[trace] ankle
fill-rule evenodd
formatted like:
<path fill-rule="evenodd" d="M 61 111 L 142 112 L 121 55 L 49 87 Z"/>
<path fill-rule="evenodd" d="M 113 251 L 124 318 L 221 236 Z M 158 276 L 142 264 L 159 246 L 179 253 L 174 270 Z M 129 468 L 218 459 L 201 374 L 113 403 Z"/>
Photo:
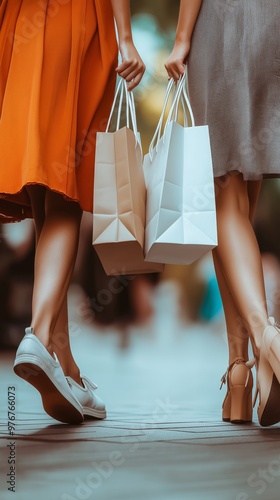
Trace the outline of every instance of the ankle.
<path fill-rule="evenodd" d="M 236 363 L 237 362 L 242 362 L 242 360 L 245 364 L 247 360 L 248 362 L 248 354 L 244 355 L 244 353 L 240 353 L 234 352 L 235 353 L 231 353 L 229 357 L 229 367 Z"/>
<path fill-rule="evenodd" d="M 272 324 L 268 318 L 267 322 L 263 327 L 261 331 L 257 332 L 256 333 L 253 340 L 252 341 L 252 346 L 254 354 L 257 360 L 258 359 L 259 359 L 261 348 L 263 341 L 264 335 L 268 327 L 276 328 Z"/>
<path fill-rule="evenodd" d="M 44 339 L 41 339 L 39 336 L 35 335 L 45 348 L 53 358 L 55 358 L 53 348 L 51 344 L 44 341 Z"/>
<path fill-rule="evenodd" d="M 52 330 L 50 326 L 45 322 L 37 321 L 33 319 L 31 326 L 33 333 L 47 349 L 47 347 L 52 347 L 51 336 L 50 332 L 52 332 Z"/>
<path fill-rule="evenodd" d="M 253 341 L 255 346 L 258 351 L 260 351 L 263 339 L 263 336 L 265 332 L 268 327 L 275 327 L 275 322 L 274 318 L 270 317 L 267 317 L 263 319 L 258 328 L 253 329 L 252 333 L 253 335 Z"/>
<path fill-rule="evenodd" d="M 65 367 L 62 365 L 61 364 L 65 376 L 71 377 L 72 379 L 80 385 L 83 386 L 81 379 L 79 367 Z"/>
<path fill-rule="evenodd" d="M 52 357 L 53 355 L 53 347 L 50 341 L 50 339 L 48 335 L 41 335 L 39 332 L 35 331 L 34 327 L 32 326 L 31 325 L 31 330 L 32 332 L 41 343 L 51 355 Z"/>
<path fill-rule="evenodd" d="M 260 357 L 260 348 L 261 342 L 260 342 L 256 345 L 252 340 L 252 347 L 253 355 L 256 361 L 258 362 L 258 361 Z"/>

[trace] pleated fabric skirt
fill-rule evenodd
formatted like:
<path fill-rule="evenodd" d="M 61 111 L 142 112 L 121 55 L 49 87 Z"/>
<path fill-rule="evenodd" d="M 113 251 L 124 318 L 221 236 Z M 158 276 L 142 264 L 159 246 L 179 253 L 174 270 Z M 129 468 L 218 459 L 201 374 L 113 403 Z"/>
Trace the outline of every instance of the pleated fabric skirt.
<path fill-rule="evenodd" d="M 105 129 L 115 89 L 115 70 L 117 63 L 117 46 L 111 0 L 0 0 L 0 222 L 14 222 L 33 216 L 26 188 L 28 184 L 38 184 L 62 194 L 66 199 L 78 202 L 83 210 L 92 212 L 93 202 L 93 188 L 96 133 Z"/>
<path fill-rule="evenodd" d="M 190 97 L 197 125 L 209 125 L 215 176 L 219 177 L 231 171 L 241 172 L 245 180 L 253 180 L 280 175 L 280 0 L 203 0 L 202 7 L 194 30 L 190 55 L 188 61 L 188 78 Z"/>

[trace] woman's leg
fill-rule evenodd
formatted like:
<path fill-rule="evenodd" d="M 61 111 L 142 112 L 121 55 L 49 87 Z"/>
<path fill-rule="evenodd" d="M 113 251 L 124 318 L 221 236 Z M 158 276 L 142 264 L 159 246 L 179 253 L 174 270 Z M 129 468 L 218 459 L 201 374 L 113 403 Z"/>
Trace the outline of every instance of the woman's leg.
<path fill-rule="evenodd" d="M 65 375 L 69 375 L 80 384 L 80 371 L 73 357 L 70 344 L 68 321 L 67 299 L 67 295 L 66 293 L 54 330 L 52 339 L 53 349 L 57 355 Z M 30 186 L 28 189 L 30 195 L 34 220 L 36 237 L 36 247 L 38 244 L 45 221 L 45 201 L 46 189 L 42 186 Z"/>
<path fill-rule="evenodd" d="M 78 383 L 81 384 L 80 371 L 74 359 L 71 349 L 69 331 L 68 313 L 67 296 L 65 296 L 59 315 L 58 319 L 55 326 L 52 339 L 52 343 L 53 349 L 56 354 L 57 355 L 65 375 L 69 376 L 73 379 Z"/>
<path fill-rule="evenodd" d="M 35 260 L 35 273 L 33 297 L 33 315 L 32 324 L 35 333 L 44 345 L 52 352 L 54 342 L 61 364 L 67 366 L 72 366 L 72 377 L 77 370 L 71 351 L 68 336 L 68 323 L 66 295 L 74 267 L 78 244 L 81 210 L 77 203 L 65 201 L 62 196 L 39 186 L 30 186 L 28 190 L 31 201 L 35 223 L 37 244 Z M 64 341 L 61 340 L 61 332 L 65 333 Z"/>
<path fill-rule="evenodd" d="M 213 252 L 213 257 L 216 274 L 222 299 L 227 331 L 229 351 L 229 367 L 235 358 L 239 358 L 248 359 L 248 340 L 249 338 L 247 329 L 242 318 L 231 293 L 223 273 L 217 253 Z M 252 224 L 254 217 L 261 187 L 261 181 L 253 181 L 247 183 L 247 188 L 249 203 L 249 219 Z M 220 182 L 219 189 L 221 189 L 221 184 Z"/>
<path fill-rule="evenodd" d="M 229 354 L 229 360 L 228 365 L 230 366 L 235 358 L 241 358 L 247 361 L 248 359 L 248 341 L 249 339 L 248 332 L 234 301 L 222 271 L 219 260 L 216 253 L 213 252 L 213 258 L 215 269 L 217 279 L 222 300 L 226 325 Z"/>
<path fill-rule="evenodd" d="M 258 356 L 262 334 L 268 323 L 261 256 L 251 221 L 259 191 L 259 182 L 255 185 L 251 182 L 244 181 L 242 174 L 237 175 L 229 175 L 226 182 L 221 184 L 220 180 L 216 178 L 216 197 L 218 232 L 219 245 L 213 252 L 214 258 L 218 266 L 218 276 L 221 280 L 221 289 L 224 294 L 229 330 L 234 332 L 230 335 L 231 341 L 236 334 L 236 328 L 243 330 L 242 321 L 252 340 L 254 351 Z M 238 347 L 230 344 L 231 351 L 242 352 L 246 355 L 246 335 Z M 241 327 L 236 327 L 238 320 L 233 318 L 241 317 Z M 221 279 L 221 272 L 225 280 Z"/>
<path fill-rule="evenodd" d="M 82 211 L 77 203 L 65 201 L 61 195 L 45 189 L 40 186 L 29 186 L 28 191 L 32 206 L 36 232 L 36 244 L 35 267 L 31 325 L 34 333 L 51 354 L 56 353 L 59 359 L 60 364 L 50 358 L 41 344 L 35 341 L 33 335 L 27 335 L 21 343 L 18 349 L 14 367 L 15 373 L 26 380 L 40 392 L 44 408 L 49 415 L 58 420 L 68 423 L 79 423 L 86 417 L 102 419 L 106 417 L 106 411 L 104 403 L 92 393 L 96 386 L 85 377 L 81 381 L 79 369 L 73 358 L 70 346 L 67 304 L 67 292 L 72 275 L 77 253 Z M 64 376 L 72 377 L 66 380 Z M 45 365 L 41 365 L 43 358 Z"/>

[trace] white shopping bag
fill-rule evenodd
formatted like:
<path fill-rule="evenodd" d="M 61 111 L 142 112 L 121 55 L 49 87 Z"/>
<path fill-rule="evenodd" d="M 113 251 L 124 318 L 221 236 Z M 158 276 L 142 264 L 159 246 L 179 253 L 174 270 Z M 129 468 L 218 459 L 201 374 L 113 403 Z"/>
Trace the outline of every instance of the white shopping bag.
<path fill-rule="evenodd" d="M 192 111 L 186 91 L 185 74 L 177 86 L 165 127 L 163 135 L 161 133 L 167 102 L 174 82 L 170 81 L 168 87 L 161 117 L 148 154 L 144 157 L 144 168 L 147 190 L 146 222 L 145 239 L 145 253 L 147 261 L 174 264 L 189 264 L 197 260 L 217 245 L 217 235 L 215 201 L 213 171 L 208 126 L 194 126 L 194 120 Z M 179 103 L 183 106 L 185 126 L 181 126 L 177 120 Z M 187 127 L 187 107 L 192 126 Z"/>

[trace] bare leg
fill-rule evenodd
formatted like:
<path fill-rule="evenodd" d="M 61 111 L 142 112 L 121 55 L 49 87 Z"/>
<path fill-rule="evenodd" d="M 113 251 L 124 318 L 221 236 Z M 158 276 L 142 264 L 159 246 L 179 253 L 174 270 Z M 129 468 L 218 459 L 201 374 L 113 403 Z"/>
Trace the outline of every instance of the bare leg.
<path fill-rule="evenodd" d="M 68 322 L 67 297 L 66 294 L 53 333 L 53 337 L 52 341 L 54 350 L 60 362 L 65 375 L 69 375 L 80 384 L 80 371 L 73 357 L 70 344 Z M 30 194 L 36 234 L 36 246 L 38 244 L 45 220 L 45 201 L 46 189 L 41 186 L 33 186 L 28 188 Z"/>
<path fill-rule="evenodd" d="M 32 323 L 35 333 L 44 345 L 52 352 L 54 342 L 56 349 L 60 351 L 60 360 L 63 365 L 72 366 L 73 372 L 77 372 L 77 368 L 72 355 L 69 342 L 64 341 L 62 350 L 61 331 L 68 335 L 68 324 L 66 296 L 74 266 L 77 250 L 81 212 L 80 207 L 75 203 L 65 201 L 61 195 L 46 190 L 39 186 L 30 186 L 29 190 L 35 223 L 37 240 L 37 247 L 35 261 L 35 277 L 33 297 L 33 316 Z"/>
<path fill-rule="evenodd" d="M 259 249 L 253 229 L 251 221 L 254 212 L 260 185 L 245 181 L 240 173 L 239 175 L 229 177 L 222 187 L 216 178 L 217 191 L 216 198 L 219 245 L 213 252 L 214 260 L 218 267 L 217 275 L 223 296 L 227 323 L 230 334 L 230 357 L 234 352 L 247 355 L 246 335 L 242 338 L 239 346 L 233 345 L 232 340 L 238 330 L 243 331 L 243 322 L 252 340 L 254 352 L 258 355 L 262 333 L 268 323 L 261 258 Z M 236 318 L 241 318 L 241 327 L 237 325 Z"/>
<path fill-rule="evenodd" d="M 222 300 L 226 324 L 229 353 L 229 361 L 228 365 L 230 366 L 234 359 L 241 358 L 247 361 L 248 359 L 248 342 L 249 338 L 247 330 L 236 306 L 225 279 L 216 253 L 213 252 L 213 258 L 215 269 L 217 279 Z"/>
<path fill-rule="evenodd" d="M 73 379 L 78 383 L 81 384 L 80 371 L 73 357 L 71 349 L 69 333 L 68 313 L 67 302 L 67 297 L 65 297 L 60 311 L 59 316 L 54 329 L 52 340 L 53 349 L 58 357 L 65 375 L 69 376 Z"/>
<path fill-rule="evenodd" d="M 233 298 L 223 273 L 217 253 L 213 252 L 213 257 L 217 279 L 222 299 L 227 331 L 229 351 L 229 367 L 235 358 L 242 358 L 248 361 L 248 342 L 249 338 L 247 329 Z M 249 217 L 251 224 L 253 221 L 261 186 L 261 182 L 261 181 L 248 182 L 249 212 Z"/>

